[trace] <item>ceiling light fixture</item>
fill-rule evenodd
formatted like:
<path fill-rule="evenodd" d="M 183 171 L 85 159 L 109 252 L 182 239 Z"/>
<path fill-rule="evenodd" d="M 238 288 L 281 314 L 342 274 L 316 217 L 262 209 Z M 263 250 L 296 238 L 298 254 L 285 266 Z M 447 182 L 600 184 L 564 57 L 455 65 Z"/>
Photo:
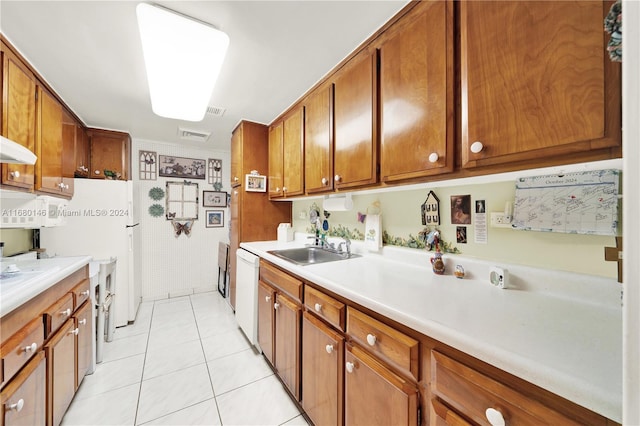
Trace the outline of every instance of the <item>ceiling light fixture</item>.
<path fill-rule="evenodd" d="M 204 118 L 216 80 L 220 71 L 229 42 L 229 37 L 224 33 L 206 24 L 163 8 L 142 3 L 137 5 L 137 16 L 147 74 L 153 113 L 163 117 L 193 121 L 200 121 Z"/>

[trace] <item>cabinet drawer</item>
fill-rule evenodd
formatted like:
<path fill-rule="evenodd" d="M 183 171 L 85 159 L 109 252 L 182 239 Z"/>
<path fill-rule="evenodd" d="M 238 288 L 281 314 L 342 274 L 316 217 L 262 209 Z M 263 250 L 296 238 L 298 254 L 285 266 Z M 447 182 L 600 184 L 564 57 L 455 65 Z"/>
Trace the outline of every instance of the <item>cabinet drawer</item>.
<path fill-rule="evenodd" d="M 302 302 L 302 282 L 266 262 L 262 261 L 260 263 L 260 279 L 273 286 L 283 291 L 293 298 L 298 302 Z"/>
<path fill-rule="evenodd" d="M 347 333 L 351 338 L 362 346 L 385 359 L 389 364 L 393 365 L 411 375 L 414 379 L 418 380 L 419 352 L 419 342 L 416 340 L 393 328 L 353 308 L 349 307 L 347 310 Z"/>
<path fill-rule="evenodd" d="M 2 406 L 2 424 L 6 426 L 15 425 L 31 425 L 36 426 L 40 425 L 44 426 L 46 422 L 46 365 L 44 351 L 39 351 L 36 355 L 15 378 L 7 386 L 3 388 L 0 397 L 0 403 Z"/>
<path fill-rule="evenodd" d="M 37 317 L 12 336 L 4 343 L 0 349 L 2 364 L 2 368 L 0 372 L 1 382 L 3 384 L 11 379 L 22 367 L 42 346 L 44 339 L 43 318 Z"/>
<path fill-rule="evenodd" d="M 432 377 L 431 383 L 432 391 L 458 413 L 475 423 L 482 425 L 491 425 L 487 419 L 487 410 L 492 409 L 495 416 L 502 416 L 507 424 L 529 425 L 552 424 L 576 425 L 580 424 L 547 407 L 534 399 L 488 377 L 483 374 L 436 351 L 432 351 L 431 364 Z"/>
<path fill-rule="evenodd" d="M 70 292 L 65 295 L 59 301 L 49 307 L 44 313 L 45 334 L 47 338 L 58 330 L 59 327 L 69 318 L 70 318 L 74 310 L 73 300 L 73 296 Z"/>
<path fill-rule="evenodd" d="M 72 289 L 71 294 L 72 292 L 74 303 L 74 310 L 81 306 L 90 297 L 89 280 L 83 280 L 82 282 Z"/>
<path fill-rule="evenodd" d="M 346 307 L 344 303 L 342 303 L 318 290 L 309 286 L 305 286 L 304 291 L 304 304 L 306 308 L 322 318 L 335 327 L 342 331 L 345 331 L 345 317 Z"/>

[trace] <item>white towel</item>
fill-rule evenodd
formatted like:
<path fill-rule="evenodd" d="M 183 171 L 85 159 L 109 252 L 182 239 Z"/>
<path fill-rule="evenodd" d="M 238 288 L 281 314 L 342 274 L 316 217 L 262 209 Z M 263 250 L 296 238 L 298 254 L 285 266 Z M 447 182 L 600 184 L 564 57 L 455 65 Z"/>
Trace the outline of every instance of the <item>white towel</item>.
<path fill-rule="evenodd" d="M 367 214 L 365 220 L 365 247 L 370 251 L 378 251 L 382 246 L 381 218 L 381 215 L 377 214 L 375 215 L 371 214 Z"/>

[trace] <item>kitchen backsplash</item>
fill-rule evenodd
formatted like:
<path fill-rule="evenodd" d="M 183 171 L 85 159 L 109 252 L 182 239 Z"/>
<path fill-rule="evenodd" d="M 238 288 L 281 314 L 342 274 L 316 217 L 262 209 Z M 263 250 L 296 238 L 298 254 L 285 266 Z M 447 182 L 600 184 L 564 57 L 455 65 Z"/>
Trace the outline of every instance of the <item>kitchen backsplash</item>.
<path fill-rule="evenodd" d="M 32 248 L 32 239 L 33 231 L 30 229 L 0 229 L 0 241 L 4 242 L 3 256 L 10 256 L 28 251 Z"/>
<path fill-rule="evenodd" d="M 372 194 L 353 193 L 353 210 L 331 212 L 328 221 L 332 229 L 339 228 L 350 231 L 356 235 L 365 235 L 365 225 L 361 221 L 364 215 L 375 211 L 375 205 L 379 204 L 382 221 L 382 229 L 388 236 L 409 244 L 425 229 L 421 217 L 421 208 L 431 189 L 439 199 L 440 224 L 438 228 L 444 241 L 464 255 L 484 259 L 601 276 L 612 278 L 617 278 L 617 263 L 604 261 L 604 246 L 615 246 L 615 237 L 524 231 L 490 226 L 490 212 L 504 212 L 506 202 L 514 200 L 516 184 L 512 181 L 437 188 L 435 185 L 425 189 L 395 190 Z M 322 199 L 317 198 L 293 201 L 293 227 L 296 232 L 310 232 L 309 210 L 313 203 L 322 209 Z M 470 195 L 470 224 L 452 224 L 451 213 L 451 196 Z M 480 228 L 475 208 L 477 200 L 485 200 L 484 207 L 486 214 L 486 243 L 476 243 L 475 232 Z M 467 243 L 457 243 L 459 238 Z"/>

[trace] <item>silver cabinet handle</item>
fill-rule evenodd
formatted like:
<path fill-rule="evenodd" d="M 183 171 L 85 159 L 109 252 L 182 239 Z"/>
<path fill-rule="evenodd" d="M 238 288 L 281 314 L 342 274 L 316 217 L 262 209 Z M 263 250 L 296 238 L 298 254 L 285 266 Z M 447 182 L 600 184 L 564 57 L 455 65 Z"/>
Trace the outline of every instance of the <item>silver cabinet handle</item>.
<path fill-rule="evenodd" d="M 30 345 L 24 347 L 23 350 L 26 353 L 31 352 L 35 352 L 37 349 L 37 342 L 36 344 L 35 342 Z"/>
<path fill-rule="evenodd" d="M 77 328 L 74 329 L 69 331 L 68 334 L 72 334 L 77 336 L 79 332 L 79 329 Z"/>
<path fill-rule="evenodd" d="M 354 363 L 350 362 L 346 362 L 345 367 L 348 373 L 352 373 L 354 369 L 355 366 Z"/>
<path fill-rule="evenodd" d="M 16 179 L 20 177 L 20 172 L 18 171 L 14 171 L 10 172 L 10 174 L 11 177 Z"/>
<path fill-rule="evenodd" d="M 20 412 L 22 409 L 24 405 L 24 399 L 20 398 L 17 403 L 11 404 L 6 407 L 10 410 L 15 410 L 16 412 Z"/>
<path fill-rule="evenodd" d="M 71 314 L 71 309 L 69 308 L 65 310 L 60 312 L 60 316 L 61 315 L 69 317 Z"/>
<path fill-rule="evenodd" d="M 331 354 L 334 350 L 334 346 L 330 344 L 327 344 L 325 347 L 326 352 L 329 354 Z"/>

